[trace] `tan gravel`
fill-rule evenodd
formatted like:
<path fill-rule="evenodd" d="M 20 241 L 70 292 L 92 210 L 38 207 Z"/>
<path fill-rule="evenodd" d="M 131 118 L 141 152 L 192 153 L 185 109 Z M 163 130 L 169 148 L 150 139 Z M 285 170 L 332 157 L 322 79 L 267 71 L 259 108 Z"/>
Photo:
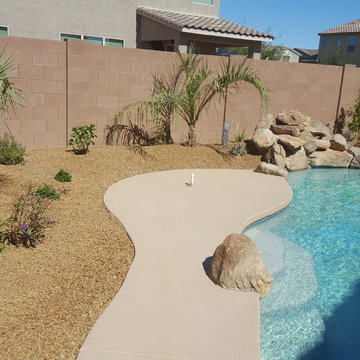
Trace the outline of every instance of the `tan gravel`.
<path fill-rule="evenodd" d="M 110 185 L 124 178 L 144 173 L 163 170 L 186 168 L 231 168 L 254 169 L 260 161 L 259 157 L 248 155 L 228 159 L 207 146 L 188 148 L 178 145 L 145 147 L 148 156 L 143 157 L 140 153 L 125 147 L 98 146 L 92 147 L 87 155 L 76 155 L 64 149 L 40 150 L 28 152 L 24 164 L 13 166 L 0 165 L 0 219 L 4 220 L 10 215 L 11 205 L 25 190 L 30 183 L 37 187 L 45 183 L 60 186 L 53 178 L 61 167 L 73 175 L 73 181 L 65 185 L 67 191 L 59 201 L 54 201 L 47 214 L 56 221 L 46 231 L 45 238 L 35 249 L 17 248 L 6 245 L 0 256 L 0 339 L 0 360 L 75 359 L 81 345 L 96 320 L 120 288 L 133 259 L 134 249 L 122 226 L 104 207 L 103 194 Z"/>

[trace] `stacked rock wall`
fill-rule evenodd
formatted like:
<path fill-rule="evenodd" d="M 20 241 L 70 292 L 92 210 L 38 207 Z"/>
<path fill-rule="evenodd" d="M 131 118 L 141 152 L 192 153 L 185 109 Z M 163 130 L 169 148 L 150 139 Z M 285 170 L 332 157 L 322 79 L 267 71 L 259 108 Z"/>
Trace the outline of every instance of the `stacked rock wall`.
<path fill-rule="evenodd" d="M 360 151 L 356 148 L 350 146 L 342 135 L 338 134 L 332 135 L 328 126 L 317 120 L 313 120 L 309 117 L 294 110 L 290 110 L 278 114 L 275 119 L 270 113 L 264 117 L 256 129 L 252 140 L 257 150 L 262 156 L 262 163 L 255 171 L 275 174 L 287 178 L 287 171 L 295 171 L 308 169 L 310 167 L 326 167 L 359 168 L 360 158 Z"/>

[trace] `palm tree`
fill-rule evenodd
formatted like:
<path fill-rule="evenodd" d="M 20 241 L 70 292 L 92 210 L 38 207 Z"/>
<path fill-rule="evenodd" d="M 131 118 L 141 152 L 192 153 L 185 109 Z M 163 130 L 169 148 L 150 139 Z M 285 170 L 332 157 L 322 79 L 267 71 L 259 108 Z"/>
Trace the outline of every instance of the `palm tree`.
<path fill-rule="evenodd" d="M 185 144 L 189 146 L 196 146 L 195 127 L 203 111 L 217 95 L 223 99 L 227 93 L 233 90 L 238 91 L 240 82 L 246 82 L 252 84 L 259 92 L 263 108 L 269 103 L 269 95 L 261 80 L 251 67 L 246 66 L 246 59 L 239 64 L 232 63 L 230 59 L 222 64 L 220 72 L 212 72 L 207 65 L 202 63 L 202 58 L 193 52 L 193 48 L 191 46 L 188 54 L 184 55 L 177 53 L 177 62 L 174 66 L 170 77 L 158 76 L 153 76 L 153 89 L 150 97 L 125 106 L 116 113 L 112 124 L 107 127 L 106 143 L 111 143 L 115 140 L 126 144 L 141 145 L 149 145 L 158 142 L 173 143 L 171 135 L 171 123 L 178 115 L 188 124 L 188 132 Z M 149 131 L 144 129 L 149 119 L 155 128 Z M 124 125 L 124 119 L 128 121 Z"/>
<path fill-rule="evenodd" d="M 184 73 L 183 88 L 177 99 L 177 110 L 180 115 L 188 125 L 188 133 L 186 141 L 186 145 L 195 147 L 196 143 L 195 126 L 199 119 L 202 112 L 216 96 L 224 98 L 229 91 L 239 91 L 239 82 L 246 82 L 252 84 L 258 91 L 260 95 L 262 106 L 265 107 L 269 104 L 269 95 L 267 90 L 263 85 L 259 77 L 252 68 L 246 65 L 246 59 L 239 64 L 232 63 L 230 59 L 226 62 L 223 62 L 220 72 L 214 72 L 210 70 L 206 64 L 202 64 L 201 59 L 198 55 L 191 51 L 185 56 L 178 54 L 178 58 Z"/>
<path fill-rule="evenodd" d="M 20 89 L 8 78 L 15 69 L 15 66 L 13 62 L 13 56 L 5 56 L 5 48 L 0 53 L 0 116 L 1 116 L 0 120 L 5 120 L 5 115 L 9 114 L 10 111 L 15 109 L 19 105 L 19 101 L 22 97 L 21 95 L 22 93 Z"/>

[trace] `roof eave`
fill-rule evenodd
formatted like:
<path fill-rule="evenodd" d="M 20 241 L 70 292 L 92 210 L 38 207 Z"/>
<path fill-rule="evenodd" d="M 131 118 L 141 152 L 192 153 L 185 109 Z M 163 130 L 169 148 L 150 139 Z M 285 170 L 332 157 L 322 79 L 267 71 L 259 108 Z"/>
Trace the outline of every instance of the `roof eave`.
<path fill-rule="evenodd" d="M 229 33 L 212 31 L 207 30 L 195 29 L 187 28 L 183 28 L 182 27 L 181 32 L 186 33 L 197 35 L 214 36 L 239 40 L 246 40 L 263 42 L 264 41 L 269 42 L 273 41 L 273 38 L 261 36 L 252 35 L 238 34 L 233 34 Z"/>

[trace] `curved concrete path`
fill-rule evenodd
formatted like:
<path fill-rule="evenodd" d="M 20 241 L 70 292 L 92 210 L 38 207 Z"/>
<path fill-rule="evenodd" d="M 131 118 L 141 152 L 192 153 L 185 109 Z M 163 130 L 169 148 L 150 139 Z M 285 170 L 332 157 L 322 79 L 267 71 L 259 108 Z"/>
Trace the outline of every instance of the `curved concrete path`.
<path fill-rule="evenodd" d="M 284 207 L 290 202 L 292 195 L 291 188 L 283 178 L 240 170 L 198 170 L 179 170 L 151 173 L 122 180 L 109 188 L 103 197 L 107 208 L 122 222 L 135 246 L 135 258 L 122 287 L 88 335 L 78 355 L 78 360 L 191 360 L 257 360 L 261 359 L 259 341 L 260 321 L 258 296 L 252 293 L 225 290 L 213 284 L 204 272 L 203 261 L 212 255 L 216 247 L 229 233 L 242 231 L 245 226 Z M 195 173 L 195 183 L 193 187 L 184 186 L 189 181 L 191 173 Z"/>

